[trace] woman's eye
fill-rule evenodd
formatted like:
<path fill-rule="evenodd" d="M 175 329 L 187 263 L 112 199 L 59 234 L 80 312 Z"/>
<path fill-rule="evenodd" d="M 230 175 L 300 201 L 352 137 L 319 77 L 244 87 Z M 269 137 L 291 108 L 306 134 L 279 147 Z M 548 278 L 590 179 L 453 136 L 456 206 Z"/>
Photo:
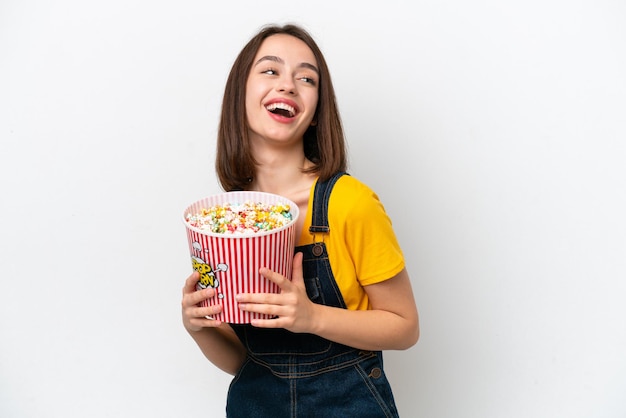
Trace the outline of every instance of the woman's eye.
<path fill-rule="evenodd" d="M 263 70 L 263 74 L 272 75 L 276 75 L 276 71 L 272 69 L 268 69 L 264 71 Z"/>
<path fill-rule="evenodd" d="M 315 83 L 315 79 L 305 76 L 303 77 L 299 78 L 306 83 L 309 83 L 314 85 Z"/>

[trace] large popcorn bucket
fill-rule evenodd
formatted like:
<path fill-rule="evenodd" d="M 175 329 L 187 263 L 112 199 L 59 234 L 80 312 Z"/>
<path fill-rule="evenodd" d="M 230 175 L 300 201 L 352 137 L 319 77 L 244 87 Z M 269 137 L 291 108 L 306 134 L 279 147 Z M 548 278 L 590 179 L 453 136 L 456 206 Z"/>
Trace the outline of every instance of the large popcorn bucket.
<path fill-rule="evenodd" d="M 241 311 L 238 307 L 235 298 L 238 293 L 278 293 L 280 290 L 277 285 L 260 275 L 259 268 L 266 267 L 291 279 L 292 267 L 295 245 L 295 223 L 299 214 L 298 205 L 279 195 L 261 192 L 236 191 L 213 195 L 200 200 L 187 207 L 183 214 L 183 223 L 185 224 L 193 269 L 199 272 L 200 278 L 197 288 L 213 287 L 216 291 L 216 296 L 205 302 L 204 306 L 219 304 L 223 306 L 222 312 L 216 315 L 214 319 L 230 323 L 248 323 L 253 319 L 268 319 L 267 315 Z M 216 232 L 191 224 L 188 220 L 188 215 L 197 214 L 211 207 L 230 207 L 247 203 L 259 203 L 263 205 L 272 205 L 281 204 L 288 205 L 292 220 L 282 226 L 267 230 L 239 232 L 232 233 Z"/>

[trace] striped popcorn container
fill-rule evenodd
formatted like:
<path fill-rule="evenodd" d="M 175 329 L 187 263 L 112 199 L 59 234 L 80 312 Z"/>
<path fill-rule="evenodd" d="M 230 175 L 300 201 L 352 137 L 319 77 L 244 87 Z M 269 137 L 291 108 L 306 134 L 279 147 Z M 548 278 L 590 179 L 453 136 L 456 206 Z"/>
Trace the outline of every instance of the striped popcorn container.
<path fill-rule="evenodd" d="M 223 306 L 222 312 L 213 318 L 227 323 L 248 323 L 253 319 L 267 319 L 267 315 L 245 312 L 238 309 L 235 298 L 238 293 L 277 293 L 281 290 L 273 283 L 259 274 L 259 268 L 266 267 L 291 279 L 292 267 L 295 244 L 295 223 L 299 214 L 298 205 L 279 195 L 261 192 L 236 191 L 213 195 L 197 201 L 186 208 L 183 214 L 183 219 L 186 229 L 192 266 L 201 276 L 196 288 L 214 287 L 217 296 L 206 301 L 204 306 L 219 304 Z"/>

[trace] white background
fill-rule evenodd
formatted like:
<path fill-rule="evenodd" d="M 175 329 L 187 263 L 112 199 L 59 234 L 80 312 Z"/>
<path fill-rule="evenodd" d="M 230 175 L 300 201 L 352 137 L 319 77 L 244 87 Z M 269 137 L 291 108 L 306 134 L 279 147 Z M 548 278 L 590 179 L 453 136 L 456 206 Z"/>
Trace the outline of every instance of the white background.
<path fill-rule="evenodd" d="M 331 67 L 350 147 L 350 172 L 377 190 L 393 220 L 406 255 L 421 316 L 422 337 L 414 349 L 386 354 L 387 367 L 402 417 L 455 418 L 620 418 L 626 416 L 626 129 L 626 3 L 620 0 L 533 0 L 521 2 L 479 0 L 352 2 L 240 2 L 115 0 L 105 2 L 0 0 L 0 416 L 4 418 L 49 417 L 222 417 L 229 377 L 209 365 L 184 331 L 180 319 L 180 290 L 191 268 L 180 212 L 193 200 L 219 191 L 213 168 L 216 126 L 226 75 L 239 49 L 264 23 L 293 21 L 307 27 L 318 41 Z"/>

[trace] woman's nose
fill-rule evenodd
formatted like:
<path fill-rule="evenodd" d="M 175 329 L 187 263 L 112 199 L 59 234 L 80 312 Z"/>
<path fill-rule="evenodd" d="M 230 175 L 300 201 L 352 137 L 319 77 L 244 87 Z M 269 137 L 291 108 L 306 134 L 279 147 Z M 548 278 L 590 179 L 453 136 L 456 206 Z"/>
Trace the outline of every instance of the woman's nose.
<path fill-rule="evenodd" d="M 295 94 L 296 92 L 295 84 L 292 78 L 291 77 L 287 77 L 285 76 L 280 78 L 277 86 L 277 90 L 280 92 L 291 94 Z"/>

